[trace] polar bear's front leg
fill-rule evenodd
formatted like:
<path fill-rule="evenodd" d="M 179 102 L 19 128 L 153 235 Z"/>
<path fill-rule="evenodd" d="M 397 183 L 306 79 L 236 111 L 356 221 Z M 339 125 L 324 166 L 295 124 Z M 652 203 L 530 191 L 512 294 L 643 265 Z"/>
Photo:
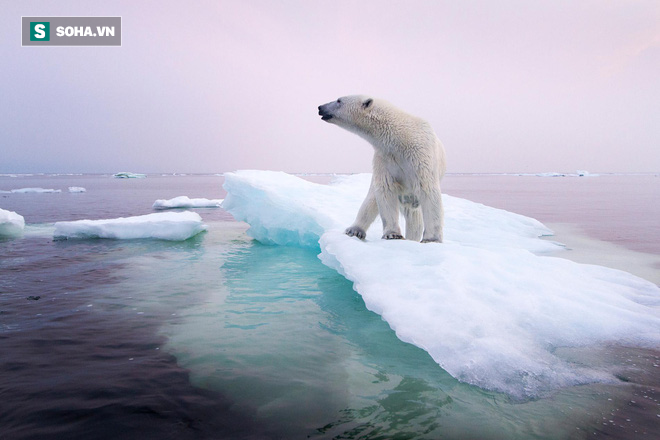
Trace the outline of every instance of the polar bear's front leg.
<path fill-rule="evenodd" d="M 376 200 L 378 207 L 378 211 L 381 217 L 383 225 L 383 239 L 403 239 L 399 225 L 399 202 L 398 197 L 393 188 L 385 186 L 375 189 Z"/>
<path fill-rule="evenodd" d="M 443 217 L 444 217 L 440 187 L 434 187 L 427 192 L 423 193 L 421 203 L 424 226 L 424 231 L 422 239 L 422 243 L 435 242 L 443 243 Z"/>
<path fill-rule="evenodd" d="M 368 193 L 360 208 L 355 221 L 352 226 L 351 226 L 345 230 L 345 234 L 349 236 L 354 236 L 362 240 L 366 239 L 366 232 L 375 219 L 378 214 L 378 209 L 372 183 Z"/>

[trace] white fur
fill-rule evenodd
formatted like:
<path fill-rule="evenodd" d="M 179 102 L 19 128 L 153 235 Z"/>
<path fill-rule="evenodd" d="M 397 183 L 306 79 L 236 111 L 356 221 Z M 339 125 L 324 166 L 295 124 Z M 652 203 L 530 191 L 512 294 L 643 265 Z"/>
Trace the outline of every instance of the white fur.
<path fill-rule="evenodd" d="M 403 213 L 406 223 L 406 239 L 425 242 L 442 242 L 443 212 L 440 183 L 446 168 L 444 147 L 428 123 L 420 118 L 408 114 L 385 101 L 364 96 L 347 96 L 319 107 L 319 113 L 323 119 L 355 133 L 367 140 L 374 147 L 373 176 L 368 194 L 359 211 L 355 223 L 346 230 L 346 234 L 364 239 L 368 228 L 380 213 L 385 239 L 403 238 L 399 225 L 399 210 Z"/>

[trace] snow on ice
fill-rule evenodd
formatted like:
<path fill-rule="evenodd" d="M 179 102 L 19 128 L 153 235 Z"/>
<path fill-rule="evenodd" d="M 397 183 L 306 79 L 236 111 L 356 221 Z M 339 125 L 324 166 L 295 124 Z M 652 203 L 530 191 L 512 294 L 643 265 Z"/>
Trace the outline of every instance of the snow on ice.
<path fill-rule="evenodd" d="M 198 213 L 191 212 L 170 212 L 166 213 L 158 213 L 124 218 L 97 220 L 84 220 L 61 222 L 55 223 L 54 239 L 95 238 L 130 239 L 150 238 L 174 241 L 182 241 L 192 237 L 207 229 Z"/>
<path fill-rule="evenodd" d="M 192 198 L 192 199 L 186 196 L 181 196 L 171 199 L 159 199 L 154 202 L 153 207 L 155 209 L 165 209 L 188 208 L 213 208 L 220 207 L 223 200 L 219 199 Z"/>
<path fill-rule="evenodd" d="M 0 238 L 9 237 L 14 237 L 20 235 L 23 231 L 25 226 L 25 222 L 23 216 L 11 211 L 0 209 Z"/>
<path fill-rule="evenodd" d="M 319 185 L 279 172 L 241 171 L 226 174 L 224 187 L 228 193 L 222 206 L 236 218 L 250 224 L 249 234 L 263 243 L 320 247 L 322 261 L 354 283 L 354 288 L 363 298 L 368 309 L 382 316 L 400 339 L 426 350 L 439 365 L 459 380 L 488 389 L 505 392 L 517 398 L 534 397 L 561 387 L 597 381 L 615 381 L 611 373 L 569 362 L 556 355 L 556 349 L 617 344 L 654 348 L 660 345 L 660 289 L 654 284 L 624 272 L 599 266 L 578 264 L 564 259 L 548 256 L 549 252 L 563 249 L 560 244 L 538 238 L 552 232 L 534 219 L 445 195 L 445 244 L 381 240 L 382 229 L 379 220 L 368 230 L 366 242 L 344 235 L 343 230 L 351 224 L 368 189 L 370 175 L 343 176 L 330 185 Z"/>

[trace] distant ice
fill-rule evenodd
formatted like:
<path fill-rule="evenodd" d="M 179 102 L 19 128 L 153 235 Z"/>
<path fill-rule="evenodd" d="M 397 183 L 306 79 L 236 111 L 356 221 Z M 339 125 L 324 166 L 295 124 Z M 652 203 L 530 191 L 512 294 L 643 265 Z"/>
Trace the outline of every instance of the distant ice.
<path fill-rule="evenodd" d="M 57 189 L 32 188 L 21 188 L 19 189 L 13 189 L 9 191 L 2 191 L 2 193 L 61 193 L 61 190 Z"/>
<path fill-rule="evenodd" d="M 585 170 L 577 170 L 576 172 L 578 177 L 594 177 L 599 175 L 597 174 L 593 174 Z"/>
<path fill-rule="evenodd" d="M 565 177 L 568 175 L 564 173 L 552 172 L 546 172 L 544 173 L 536 173 L 535 175 L 539 177 Z"/>
<path fill-rule="evenodd" d="M 69 187 L 68 190 L 71 193 L 82 193 L 86 192 L 86 188 L 82 187 Z"/>
<path fill-rule="evenodd" d="M 330 185 L 317 185 L 283 173 L 256 171 L 226 173 L 224 186 L 228 193 L 222 206 L 236 218 L 250 223 L 249 234 L 264 243 L 319 247 L 321 260 L 351 281 L 369 309 L 381 315 L 401 339 L 427 351 L 439 365 L 459 380 L 488 389 L 501 391 L 518 398 L 538 396 L 561 387 L 597 381 L 615 381 L 614 375 L 589 366 L 569 362 L 555 355 L 558 348 L 618 344 L 652 348 L 660 347 L 660 289 L 655 284 L 621 271 L 542 255 L 561 246 L 537 237 L 552 233 L 537 220 L 449 196 L 442 196 L 446 209 L 445 244 L 381 240 L 380 220 L 370 229 L 366 243 L 345 235 L 342 230 L 351 223 L 369 187 L 370 175 L 344 176 Z"/>
<path fill-rule="evenodd" d="M 534 174 L 526 173 L 520 173 L 516 175 L 520 176 L 525 176 L 548 177 L 596 177 L 600 174 L 593 174 L 585 170 L 578 170 L 574 173 L 547 172 L 541 173 L 532 173 Z"/>
<path fill-rule="evenodd" d="M 149 238 L 176 241 L 183 241 L 207 229 L 207 226 L 203 224 L 199 214 L 191 212 L 169 212 L 167 213 L 157 213 L 139 216 L 100 220 L 84 220 L 65 222 L 59 222 L 55 224 L 54 239 L 61 239 L 100 238 L 123 239 L 140 239 Z"/>
<path fill-rule="evenodd" d="M 144 178 L 147 176 L 144 174 L 135 173 L 127 172 L 118 172 L 113 175 L 113 177 L 118 178 Z"/>
<path fill-rule="evenodd" d="M 165 209 L 188 208 L 214 208 L 219 207 L 223 201 L 222 199 L 190 198 L 186 196 L 180 196 L 172 199 L 159 199 L 154 202 L 153 207 L 155 209 Z"/>
<path fill-rule="evenodd" d="M 25 222 L 23 217 L 15 212 L 2 209 L 0 209 L 0 237 L 14 237 L 22 234 L 25 226 Z"/>

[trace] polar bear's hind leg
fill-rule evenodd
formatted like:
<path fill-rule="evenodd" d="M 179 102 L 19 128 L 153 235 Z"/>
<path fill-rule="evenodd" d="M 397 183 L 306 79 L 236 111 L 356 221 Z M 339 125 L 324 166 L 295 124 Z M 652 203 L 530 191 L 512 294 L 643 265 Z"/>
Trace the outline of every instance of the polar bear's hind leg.
<path fill-rule="evenodd" d="M 423 217 L 424 229 L 422 240 L 422 243 L 436 242 L 441 244 L 443 241 L 443 231 L 444 215 L 441 194 L 439 187 L 424 195 L 421 202 L 422 213 Z"/>

